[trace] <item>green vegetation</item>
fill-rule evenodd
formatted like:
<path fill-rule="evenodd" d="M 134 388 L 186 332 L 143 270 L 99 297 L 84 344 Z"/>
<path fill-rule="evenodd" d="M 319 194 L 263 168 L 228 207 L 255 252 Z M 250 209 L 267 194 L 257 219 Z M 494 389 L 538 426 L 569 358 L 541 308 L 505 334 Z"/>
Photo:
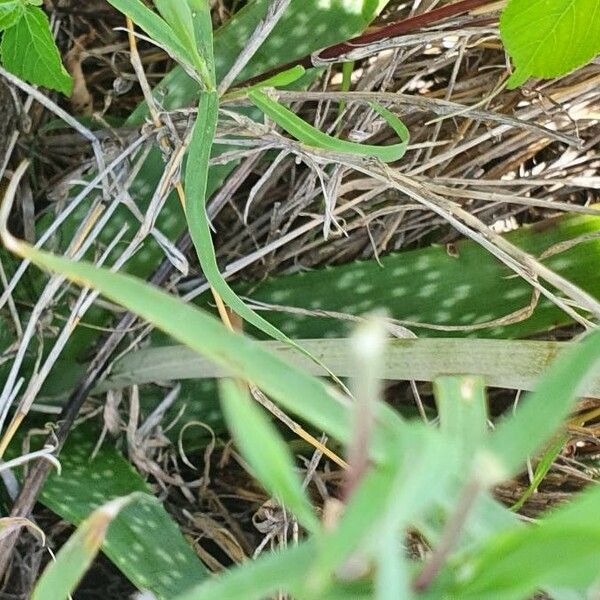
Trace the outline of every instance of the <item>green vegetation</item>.
<path fill-rule="evenodd" d="M 132 135 L 148 137 L 128 154 L 123 177 L 111 153 L 78 171 L 61 200 L 43 208 L 22 236 L 14 208 L 31 172 L 43 175 L 41 153 L 15 163 L 0 211 L 2 310 L 0 316 L 2 452 L 19 478 L 2 501 L 0 548 L 8 557 L 14 549 L 13 527 L 26 526 L 35 499 L 76 528 L 36 579 L 31 599 L 56 600 L 74 594 L 101 549 L 131 584 L 161 600 L 257 600 L 282 594 L 295 599 L 529 599 L 539 592 L 557 600 L 591 597 L 598 585 L 600 491 L 593 483 L 580 491 L 566 485 L 568 502 L 537 513 L 535 526 L 519 518 L 572 441 L 594 448 L 600 391 L 600 277 L 600 215 L 588 196 L 542 197 L 563 177 L 565 166 L 547 148 L 556 142 L 565 156 L 574 148 L 592 149 L 562 133 L 563 121 L 542 118 L 548 108 L 518 116 L 539 129 L 514 161 L 508 176 L 481 172 L 460 136 L 493 142 L 519 121 L 498 110 L 499 129 L 479 134 L 468 104 L 440 115 L 467 122 L 455 140 L 438 136 L 444 124 L 416 122 L 408 111 L 365 100 L 357 83 L 393 43 L 368 37 L 335 46 L 360 34 L 389 6 L 381 0 L 225 3 L 220 9 L 240 8 L 213 32 L 218 9 L 201 0 L 107 0 L 128 22 L 128 49 L 145 97 L 119 124 L 120 152 Z M 600 49 L 600 1 L 528 2 L 509 0 L 499 19 L 502 40 L 516 67 L 506 86 L 516 88 L 531 77 L 558 78 L 591 61 Z M 72 88 L 39 1 L 0 1 L 3 65 L 19 78 L 69 94 Z M 292 192 L 305 172 L 315 180 L 294 198 L 313 197 L 291 209 L 324 235 L 288 239 L 289 253 L 275 273 L 232 283 L 218 251 L 243 252 L 235 227 L 242 221 L 260 259 L 268 263 L 289 231 L 286 220 L 248 223 L 251 201 L 263 186 L 279 199 L 277 167 L 295 170 L 284 183 Z M 401 222 L 412 211 L 435 215 L 416 245 L 394 252 L 373 240 L 370 221 L 396 214 Z M 447 17 L 480 19 L 478 10 L 497 8 L 460 2 L 403 17 L 429 45 L 457 43 L 444 28 Z M 170 70 L 161 81 L 145 80 L 134 25 Z M 345 260 L 344 235 L 351 243 L 354 213 L 367 233 L 375 258 Z M 460 39 L 444 84 L 455 86 L 473 33 L 458 20 L 449 31 Z M 519 178 L 529 161 L 553 163 L 547 180 L 532 173 L 522 193 L 489 192 Z M 451 89 L 418 88 L 420 63 L 403 88 L 439 107 L 454 97 Z M 232 238 L 214 236 L 210 201 L 224 189 Z M 586 153 L 577 159 L 574 189 L 597 190 L 597 168 Z M 221 493 L 232 509 L 210 487 L 215 446 L 233 467 Z M 39 412 L 53 415 L 62 410 L 45 446 L 30 450 L 28 431 L 40 427 Z M 589 483 L 597 478 L 593 460 L 579 455 L 561 471 Z M 398 398 L 389 403 L 382 381 L 411 382 L 417 408 Z M 309 86 L 320 102 L 303 113 L 277 95 L 294 88 L 300 99 Z M 397 68 L 413 68 L 399 38 L 393 67 L 375 87 L 384 91 Z M 314 269 L 304 269 L 294 256 L 313 246 L 325 254 Z M 582 99 L 548 92 L 553 104 L 583 102 L 586 122 L 596 117 Z M 253 522 L 265 540 L 250 544 L 237 519 Z M 385 199 L 366 212 L 355 200 L 365 190 Z M 178 280 L 153 276 L 163 257 Z M 456 155 L 476 166 L 444 172 Z M 98 115 L 86 140 L 109 129 Z M 174 246 L 187 231 L 194 255 Z M 414 381 L 432 382 L 425 404 Z M 499 210 L 503 205 L 528 208 L 528 214 Z M 140 318 L 144 331 L 126 318 L 122 309 Z M 331 107 L 321 88 L 339 93 Z M 507 484 L 517 491 L 509 502 L 501 493 Z M 46 478 L 57 453 L 62 468 Z M 484 16 L 481 46 L 491 36 Z M 240 190 L 247 203 L 239 209 L 234 194 Z M 183 382 L 165 394 L 164 381 Z M 38 459 L 28 474 L 19 464 Z M 253 516 L 240 506 L 251 497 Z M 252 521 L 262 511 L 270 525 Z M 592 93 L 588 80 L 574 88 Z M 280 202 L 266 205 L 276 218 Z M 433 170 L 418 171 L 433 156 Z M 123 331 L 105 357 L 105 346 Z M 206 506 L 224 521 L 210 520 Z M 376 120 L 362 124 L 367 109 Z M 350 173 L 347 193 L 339 184 Z M 192 289 L 195 303 L 181 298 Z M 502 388 L 498 404 L 491 387 Z M 419 60 L 437 61 L 434 51 Z"/>

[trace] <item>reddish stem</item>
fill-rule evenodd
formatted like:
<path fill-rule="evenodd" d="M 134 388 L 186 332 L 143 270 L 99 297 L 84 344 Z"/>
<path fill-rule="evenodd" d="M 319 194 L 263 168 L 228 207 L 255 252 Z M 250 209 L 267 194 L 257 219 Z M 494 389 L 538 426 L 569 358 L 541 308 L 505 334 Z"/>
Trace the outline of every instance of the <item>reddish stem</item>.
<path fill-rule="evenodd" d="M 398 21 L 373 30 L 344 42 L 333 45 L 297 60 L 278 67 L 254 77 L 239 85 L 243 86 L 255 84 L 292 67 L 299 65 L 310 69 L 313 65 L 313 57 L 324 60 L 333 60 L 344 55 L 357 47 L 364 46 L 389 38 L 396 37 L 403 34 L 411 33 L 431 24 L 437 23 L 448 18 L 460 15 L 493 2 L 495 0 L 461 0 L 458 2 L 443 6 L 434 10 Z"/>

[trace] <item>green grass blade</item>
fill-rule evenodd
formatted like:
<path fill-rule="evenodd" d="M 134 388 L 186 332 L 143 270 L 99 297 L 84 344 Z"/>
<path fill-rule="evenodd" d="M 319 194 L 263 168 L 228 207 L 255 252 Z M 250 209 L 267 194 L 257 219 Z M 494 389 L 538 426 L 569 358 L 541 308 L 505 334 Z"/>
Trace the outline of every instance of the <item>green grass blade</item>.
<path fill-rule="evenodd" d="M 318 521 L 296 474 L 294 462 L 288 448 L 273 425 L 250 396 L 247 390 L 243 390 L 240 383 L 232 380 L 224 379 L 220 385 L 221 401 L 226 421 L 240 451 L 254 472 L 261 485 L 296 516 L 304 527 L 314 533 L 320 529 Z"/>
<path fill-rule="evenodd" d="M 293 588 L 297 582 L 305 577 L 307 569 L 314 557 L 315 547 L 314 542 L 307 542 L 295 547 L 289 547 L 283 552 L 270 553 L 262 556 L 240 568 L 236 568 L 228 571 L 219 577 L 200 585 L 184 594 L 177 596 L 176 600 L 261 600 L 273 596 L 277 591 Z"/>
<path fill-rule="evenodd" d="M 583 340 L 570 348 L 553 364 L 539 383 L 535 391 L 523 400 L 515 415 L 500 422 L 489 439 L 488 449 L 498 464 L 504 478 L 514 474 L 524 463 L 527 457 L 536 452 L 557 430 L 567 415 L 575 400 L 584 390 L 586 382 L 598 373 L 600 362 L 600 331 L 594 331 Z"/>
<path fill-rule="evenodd" d="M 465 376 L 461 377 L 446 377 L 437 378 L 434 383 L 434 392 L 440 420 L 440 427 L 442 434 L 448 437 L 452 451 L 457 453 L 457 458 L 460 470 L 465 471 L 469 470 L 475 457 L 482 448 L 486 437 L 487 419 L 487 406 L 484 382 L 482 377 Z M 469 369 L 465 372 L 480 373 L 475 369 Z"/>
<path fill-rule="evenodd" d="M 174 338 L 231 371 L 232 375 L 255 383 L 287 409 L 310 421 L 339 439 L 347 439 L 349 431 L 348 415 L 343 401 L 320 381 L 287 364 L 246 337 L 230 332 L 214 317 L 201 310 L 185 304 L 178 299 L 134 277 L 101 269 L 84 262 L 74 262 L 36 249 L 23 242 L 16 240 L 4 229 L 3 240 L 12 251 L 44 268 L 64 275 L 84 287 L 91 287 L 100 290 L 104 295 L 147 320 Z M 5 203 L 2 208 L 4 217 L 11 208 Z"/>
<path fill-rule="evenodd" d="M 93 457 L 94 441 L 100 432 L 88 427 L 79 427 L 71 435 L 61 453 L 62 473 L 52 473 L 42 490 L 40 501 L 63 519 L 75 525 L 82 523 L 90 513 L 101 505 L 117 498 L 135 493 L 141 494 L 136 502 L 131 503 L 118 515 L 109 528 L 102 550 L 136 587 L 150 591 L 161 600 L 170 600 L 176 595 L 199 584 L 208 576 L 208 572 L 183 536 L 177 525 L 161 504 L 149 496 L 150 488 L 139 474 L 120 453 L 105 443 Z"/>
<path fill-rule="evenodd" d="M 202 82 L 205 88 L 210 88 L 212 83 L 207 66 L 207 57 L 199 52 L 200 45 L 196 38 L 195 25 L 195 20 L 189 0 L 153 0 L 155 5 L 163 18 L 170 27 L 173 33 L 187 53 L 187 64 L 193 65 L 197 72 L 199 78 Z M 207 4 L 206 0 L 200 0 L 205 6 Z M 204 16 L 204 10 L 201 15 Z"/>
<path fill-rule="evenodd" d="M 556 459 L 562 451 L 568 439 L 566 435 L 557 436 L 543 454 L 534 471 L 531 483 L 518 501 L 511 506 L 511 510 L 517 511 L 521 509 L 527 500 L 532 496 L 544 479 Z"/>
<path fill-rule="evenodd" d="M 47 566 L 33 591 L 32 600 L 67 600 L 91 564 L 100 549 L 110 523 L 126 505 L 134 500 L 133 495 L 113 500 L 97 509 L 83 521 L 76 531 L 64 545 L 56 556 L 56 560 Z"/>
<path fill-rule="evenodd" d="M 189 148 L 185 176 L 186 202 L 186 215 L 190 233 L 201 266 L 205 276 L 213 289 L 230 308 L 246 321 L 264 333 L 295 348 L 324 368 L 322 363 L 248 306 L 233 290 L 221 275 L 218 266 L 208 218 L 206 211 L 207 188 L 211 150 L 216 128 L 218 113 L 218 96 L 216 91 L 206 91 L 201 93 L 197 120 L 195 124 Z"/>
<path fill-rule="evenodd" d="M 597 582 L 600 553 L 600 529 L 597 518 L 600 507 L 600 487 L 593 486 L 578 497 L 541 520 L 534 526 L 519 529 L 491 538 L 468 557 L 461 557 L 458 571 L 469 575 L 451 591 L 462 599 L 530 598 L 536 589 L 549 587 L 583 589 Z"/>
<path fill-rule="evenodd" d="M 343 41 L 363 31 L 387 3 L 387 0 L 350 0 L 330 2 L 319 0 L 305 0 L 301 2 L 293 2 L 237 80 L 242 81 L 278 66 L 285 64 L 323 47 Z M 224 76 L 245 46 L 247 39 L 265 16 L 270 0 L 250 0 L 246 5 L 232 16 L 215 34 L 215 66 L 217 82 Z M 154 94 L 161 99 L 166 110 L 180 108 L 195 102 L 199 85 L 177 66 L 154 88 Z M 147 106 L 143 102 L 130 117 L 129 124 L 142 124 L 147 114 Z"/>
<path fill-rule="evenodd" d="M 249 90 L 248 97 L 255 105 L 278 125 L 300 142 L 319 149 L 335 153 L 344 153 L 376 158 L 384 162 L 393 162 L 399 160 L 405 154 L 409 139 L 409 132 L 403 123 L 390 111 L 376 104 L 372 104 L 371 108 L 380 114 L 393 129 L 401 140 L 401 143 L 388 146 L 377 146 L 357 143 L 338 139 L 322 132 L 305 121 L 284 106 L 273 100 L 259 90 Z"/>
<path fill-rule="evenodd" d="M 136 24 L 148 34 L 148 36 L 175 58 L 181 64 L 186 67 L 188 73 L 194 72 L 190 68 L 195 66 L 195 61 L 193 55 L 193 48 L 183 44 L 179 37 L 167 23 L 159 16 L 147 7 L 139 0 L 108 0 L 112 6 L 127 16 Z"/>
<path fill-rule="evenodd" d="M 185 177 L 186 203 L 186 214 L 190 233 L 204 274 L 213 288 L 230 308 L 245 320 L 266 334 L 282 341 L 287 341 L 287 337 L 271 324 L 248 307 L 229 286 L 220 273 L 215 255 L 215 251 L 205 206 L 208 174 L 208 163 L 217 122 L 218 108 L 218 96 L 216 92 L 203 92 L 201 95 L 197 119 L 190 144 Z"/>

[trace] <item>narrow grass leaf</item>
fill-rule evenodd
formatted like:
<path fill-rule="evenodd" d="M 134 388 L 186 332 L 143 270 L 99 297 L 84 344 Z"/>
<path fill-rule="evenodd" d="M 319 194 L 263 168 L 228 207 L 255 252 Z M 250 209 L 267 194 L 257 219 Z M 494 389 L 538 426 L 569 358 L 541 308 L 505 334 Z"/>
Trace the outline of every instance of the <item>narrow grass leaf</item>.
<path fill-rule="evenodd" d="M 33 591 L 32 600 L 66 600 L 74 589 L 95 558 L 103 542 L 108 528 L 111 522 L 126 505 L 134 500 L 136 496 L 128 496 L 111 501 L 96 510 L 83 522 L 60 550 L 54 562 L 49 563 Z"/>
<path fill-rule="evenodd" d="M 306 577 L 307 569 L 314 558 L 315 550 L 315 542 L 307 542 L 294 547 L 289 547 L 284 551 L 266 554 L 241 566 L 229 570 L 215 578 L 190 590 L 186 593 L 176 597 L 175 600 L 262 600 L 271 596 L 282 590 L 290 590 L 297 586 L 299 581 Z"/>
<path fill-rule="evenodd" d="M 159 16 L 141 2 L 141 0 L 108 0 L 112 6 L 127 16 L 137 25 L 148 34 L 150 38 L 172 56 L 185 70 L 190 76 L 194 77 L 195 62 L 193 57 L 190 57 L 190 48 L 182 44 L 178 36 L 168 24 Z"/>
<path fill-rule="evenodd" d="M 381 364 L 381 378 L 389 380 L 405 380 L 432 381 L 443 374 L 459 376 L 465 373 L 479 373 L 485 385 L 512 389 L 533 390 L 539 378 L 556 357 L 572 346 L 570 342 L 444 338 L 392 339 L 388 341 L 385 356 Z M 97 388 L 97 392 L 120 388 L 133 384 L 142 384 L 156 381 L 219 378 L 227 375 L 227 371 L 212 361 L 183 346 L 156 345 L 131 353 L 116 361 L 108 377 Z M 347 338 L 333 339 L 296 339 L 296 343 L 318 357 L 339 377 L 350 377 L 356 374 Z M 266 341 L 257 343 L 289 362 L 315 375 L 326 376 L 327 372 L 312 361 L 280 342 Z M 459 416 L 454 413 L 455 403 L 448 394 L 441 399 L 442 425 Z M 585 395 L 600 398 L 600 375 L 594 375 L 584 387 Z M 461 424 L 452 422 L 449 426 L 453 431 Z M 71 382 L 67 379 L 64 383 L 66 392 Z M 485 400 L 481 408 L 485 410 Z"/>
<path fill-rule="evenodd" d="M 555 461 L 565 446 L 568 437 L 564 435 L 559 435 L 548 447 L 540 459 L 534 471 L 533 477 L 531 482 L 526 490 L 516 503 L 511 506 L 511 510 L 517 511 L 521 509 L 525 503 L 535 492 L 546 476 Z"/>
<path fill-rule="evenodd" d="M 441 377 L 436 379 L 434 383 L 434 393 L 439 415 L 441 432 L 451 440 L 450 448 L 457 453 L 457 457 L 460 467 L 460 472 L 468 471 L 477 453 L 483 446 L 486 434 L 487 420 L 487 407 L 484 382 L 483 378 L 472 376 L 462 377 Z M 480 372 L 475 368 L 469 370 L 474 373 Z"/>
<path fill-rule="evenodd" d="M 307 145 L 323 150 L 335 153 L 343 153 L 376 158 L 384 162 L 393 162 L 399 160 L 405 154 L 409 139 L 409 132 L 405 125 L 389 110 L 376 104 L 369 105 L 395 130 L 402 143 L 386 146 L 377 146 L 357 143 L 339 139 L 322 132 L 305 121 L 284 106 L 268 97 L 265 93 L 258 90 L 249 90 L 248 95 L 249 99 L 263 112 L 278 125 L 299 141 Z"/>
<path fill-rule="evenodd" d="M 349 499 L 343 515 L 331 533 L 319 539 L 319 552 L 307 577 L 305 593 L 312 589 L 323 593 L 331 583 L 331 576 L 355 551 L 367 561 L 377 555 L 377 541 L 382 531 L 400 531 L 420 518 L 446 494 L 456 464 L 449 450 L 447 441 L 435 431 L 417 423 L 406 424 L 395 436 L 386 438 L 387 462 L 369 471 Z"/>
<path fill-rule="evenodd" d="M 219 271 L 206 208 L 209 161 L 217 123 L 219 98 L 216 91 L 205 91 L 200 94 L 198 113 L 189 148 L 185 173 L 186 213 L 190 234 L 201 266 L 205 276 L 213 289 L 229 307 L 243 319 L 264 333 L 297 349 L 333 375 L 321 362 L 249 307 L 233 290 L 225 280 Z"/>
<path fill-rule="evenodd" d="M 11 208 L 6 201 L 2 206 L 0 223 L 2 238 L 6 246 L 15 253 L 46 269 L 63 274 L 84 287 L 92 287 L 153 324 L 184 344 L 230 370 L 232 375 L 253 382 L 279 401 L 281 405 L 304 418 L 339 439 L 347 439 L 349 432 L 348 414 L 343 400 L 327 388 L 322 382 L 287 364 L 246 337 L 229 331 L 214 317 L 201 310 L 185 304 L 178 299 L 134 277 L 98 268 L 83 261 L 75 262 L 39 250 L 12 237 L 6 228 L 6 218 Z"/>
<path fill-rule="evenodd" d="M 579 394 L 583 392 L 588 381 L 597 374 L 597 369 L 600 362 L 600 331 L 596 330 L 590 334 L 582 341 L 570 348 L 552 365 L 541 379 L 535 391 L 523 400 L 515 415 L 502 421 L 489 438 L 488 449 L 499 463 L 504 477 L 509 477 L 521 468 L 527 457 L 536 452 L 559 428 Z"/>
<path fill-rule="evenodd" d="M 297 475 L 293 459 L 288 449 L 270 420 L 261 412 L 261 408 L 251 398 L 247 390 L 241 388 L 242 383 L 226 378 L 220 384 L 221 401 L 226 421 L 238 447 L 262 486 L 297 517 L 301 524 L 310 531 L 315 532 L 319 530 L 319 523 Z"/>
<path fill-rule="evenodd" d="M 199 46 L 196 39 L 193 14 L 188 0 L 153 0 L 154 4 L 169 27 L 178 40 L 181 45 L 185 49 L 187 57 L 187 64 L 192 64 L 197 71 L 199 76 L 205 87 L 210 87 L 210 81 L 205 59 L 198 50 Z M 207 4 L 206 0 L 201 0 L 203 4 Z"/>
<path fill-rule="evenodd" d="M 562 508 L 556 510 L 533 526 L 522 528 L 490 538 L 484 546 L 480 547 L 467 558 L 461 556 L 457 572 L 466 574 L 465 580 L 454 588 L 455 597 L 484 599 L 499 598 L 530 598 L 535 590 L 548 587 L 584 589 L 598 581 L 598 565 L 600 561 L 600 528 L 597 522 L 597 516 L 600 509 L 600 487 L 593 486 Z"/>

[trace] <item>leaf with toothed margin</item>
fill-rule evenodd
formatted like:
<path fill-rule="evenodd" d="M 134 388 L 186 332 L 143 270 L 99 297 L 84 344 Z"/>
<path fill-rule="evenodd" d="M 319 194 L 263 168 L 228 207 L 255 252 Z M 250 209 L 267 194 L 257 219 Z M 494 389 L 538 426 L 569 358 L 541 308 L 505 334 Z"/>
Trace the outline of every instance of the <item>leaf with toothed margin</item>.
<path fill-rule="evenodd" d="M 159 599 L 170 599 L 204 580 L 209 573 L 185 539 L 174 521 L 162 506 L 152 498 L 142 498 L 124 508 L 111 525 L 103 545 L 102 550 L 135 586 L 141 589 L 150 591 Z M 91 458 L 97 433 L 92 427 L 81 427 L 73 431 L 61 454 L 62 474 L 52 473 L 43 489 L 40 501 L 64 519 L 78 526 L 91 512 L 112 499 L 136 492 L 152 493 L 140 475 L 116 450 L 105 443 L 95 457 Z"/>

